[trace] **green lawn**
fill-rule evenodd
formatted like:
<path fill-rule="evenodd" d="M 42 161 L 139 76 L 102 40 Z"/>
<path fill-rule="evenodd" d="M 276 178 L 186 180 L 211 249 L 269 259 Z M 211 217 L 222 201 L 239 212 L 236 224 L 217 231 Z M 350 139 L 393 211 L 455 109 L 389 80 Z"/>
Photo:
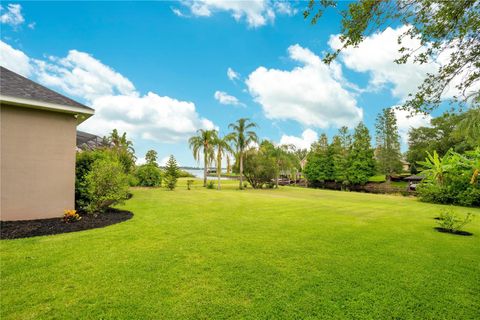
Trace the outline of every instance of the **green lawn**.
<path fill-rule="evenodd" d="M 202 189 L 197 181 L 193 190 L 187 191 L 184 184 L 172 193 L 163 189 L 134 189 L 134 197 L 123 207 L 135 213 L 133 220 L 100 229 L 60 235 L 1 241 L 1 319 L 217 319 L 228 318 L 245 319 L 304 318 L 409 319 L 478 319 L 480 307 L 480 210 L 456 207 L 457 212 L 475 212 L 476 220 L 465 228 L 475 235 L 468 237 L 436 232 L 433 228 L 441 206 L 422 203 L 412 198 L 284 187 L 278 190 L 235 190 L 232 183 L 223 191 Z"/>

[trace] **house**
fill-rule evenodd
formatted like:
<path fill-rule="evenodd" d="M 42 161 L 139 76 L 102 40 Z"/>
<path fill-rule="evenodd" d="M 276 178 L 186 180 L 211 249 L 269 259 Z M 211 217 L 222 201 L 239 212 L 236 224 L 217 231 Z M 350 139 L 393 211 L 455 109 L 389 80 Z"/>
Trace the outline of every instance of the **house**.
<path fill-rule="evenodd" d="M 64 209 L 74 209 L 75 171 L 76 134 L 76 126 L 84 121 L 94 114 L 94 110 L 32 81 L 5 68 L 0 67 L 0 166 L 1 174 L 0 187 L 1 191 L 0 206 L 0 220 L 25 220 L 58 217 L 62 216 Z"/>
<path fill-rule="evenodd" d="M 77 151 L 88 150 L 92 150 L 100 147 L 105 146 L 106 142 L 103 138 L 96 135 L 81 131 L 77 130 L 76 133 L 76 149 Z"/>
<path fill-rule="evenodd" d="M 402 168 L 403 172 L 410 172 L 411 166 L 411 164 L 407 161 L 405 159 L 401 159 Z"/>

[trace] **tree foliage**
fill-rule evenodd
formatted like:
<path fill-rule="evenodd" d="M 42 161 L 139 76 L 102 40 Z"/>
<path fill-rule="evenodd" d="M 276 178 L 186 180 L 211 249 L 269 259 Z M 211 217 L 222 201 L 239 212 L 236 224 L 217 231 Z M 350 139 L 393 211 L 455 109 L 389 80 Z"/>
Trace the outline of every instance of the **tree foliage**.
<path fill-rule="evenodd" d="M 165 173 L 164 175 L 165 185 L 168 189 L 173 190 L 174 190 L 176 186 L 179 173 L 179 169 L 176 161 L 173 155 L 171 155 L 168 160 L 165 167 Z"/>
<path fill-rule="evenodd" d="M 409 26 L 408 30 L 397 39 L 402 46 L 399 50 L 399 57 L 394 61 L 399 64 L 403 64 L 409 61 L 420 64 L 440 61 L 439 56 L 443 57 L 444 62 L 439 63 L 437 72 L 428 74 L 416 92 L 409 97 L 403 105 L 406 110 L 413 110 L 423 112 L 429 112 L 438 107 L 442 100 L 445 92 L 450 88 L 456 88 L 459 93 L 452 99 L 462 105 L 469 104 L 473 106 L 480 106 L 480 93 L 478 86 L 480 79 L 480 43 L 478 35 L 480 28 L 480 0 L 447 1 L 433 0 L 362 0 L 349 3 L 347 9 L 339 11 L 342 18 L 340 39 L 343 43 L 343 47 L 326 55 L 324 61 L 330 64 L 345 48 L 358 46 L 368 36 L 376 32 L 380 32 L 393 24 L 399 24 Z M 337 6 L 337 2 L 332 0 L 310 0 L 308 7 L 304 13 L 304 17 L 310 19 L 313 25 L 320 19 L 326 10 Z M 405 44 L 409 39 L 418 39 L 420 44 L 418 48 L 408 48 Z"/>
<path fill-rule="evenodd" d="M 245 152 L 250 145 L 254 143 L 258 142 L 258 138 L 254 130 L 258 125 L 247 118 L 240 118 L 234 123 L 229 124 L 229 128 L 232 130 L 231 135 L 236 151 L 236 158 L 239 162 L 239 171 L 240 177 L 239 188 L 243 190 L 243 174 L 244 158 Z"/>
<path fill-rule="evenodd" d="M 122 166 L 124 173 L 128 174 L 132 173 L 135 168 L 135 163 L 136 159 L 132 141 L 127 138 L 126 131 L 121 136 L 115 128 L 111 133 L 108 137 L 104 138 L 104 140 L 108 141 L 108 147 L 115 155 L 118 160 Z"/>
<path fill-rule="evenodd" d="M 196 136 L 191 137 L 189 140 L 189 145 L 192 150 L 195 161 L 199 161 L 201 154 L 203 154 L 204 176 L 203 186 L 206 187 L 207 183 L 207 174 L 208 168 L 211 162 L 215 160 L 215 153 L 214 148 L 215 140 L 217 136 L 217 130 L 209 130 L 199 129 Z"/>
<path fill-rule="evenodd" d="M 400 141 L 395 114 L 393 108 L 387 108 L 378 114 L 376 121 L 376 157 L 378 164 L 378 172 L 385 174 L 389 176 L 395 173 L 400 173 L 402 169 L 400 146 Z"/>
<path fill-rule="evenodd" d="M 272 187 L 274 185 L 273 181 L 277 175 L 275 167 L 276 167 L 275 159 L 269 156 L 268 151 L 264 148 L 257 149 L 250 149 L 244 153 L 245 161 L 244 170 L 243 172 L 247 180 L 254 189 L 262 188 L 263 186 Z"/>
<path fill-rule="evenodd" d="M 221 187 L 221 178 L 222 164 L 222 160 L 224 156 L 228 156 L 228 154 L 233 153 L 230 143 L 233 139 L 233 134 L 226 135 L 222 137 L 217 133 L 213 139 L 213 144 L 216 154 L 216 159 L 217 183 L 217 187 L 220 191 Z"/>
<path fill-rule="evenodd" d="M 371 144 L 371 137 L 368 129 L 362 122 L 357 125 L 354 132 L 352 146 L 347 159 L 348 166 L 347 171 L 347 180 L 353 184 L 365 184 L 368 180 L 375 172 L 375 166 L 374 153 Z"/>
<path fill-rule="evenodd" d="M 158 158 L 158 153 L 154 150 L 148 150 L 145 156 L 146 163 L 150 165 L 158 166 L 157 160 Z"/>
<path fill-rule="evenodd" d="M 456 152 L 462 154 L 469 150 L 473 150 L 476 146 L 480 145 L 480 126 L 476 120 L 480 120 L 480 109 L 471 109 L 470 111 L 462 113 L 445 113 L 438 117 L 432 119 L 429 126 L 416 128 L 409 131 L 409 149 L 407 152 L 407 159 L 412 165 L 419 161 L 423 161 L 427 155 L 427 152 L 432 153 L 436 151 L 439 156 L 443 156 L 451 149 Z"/>

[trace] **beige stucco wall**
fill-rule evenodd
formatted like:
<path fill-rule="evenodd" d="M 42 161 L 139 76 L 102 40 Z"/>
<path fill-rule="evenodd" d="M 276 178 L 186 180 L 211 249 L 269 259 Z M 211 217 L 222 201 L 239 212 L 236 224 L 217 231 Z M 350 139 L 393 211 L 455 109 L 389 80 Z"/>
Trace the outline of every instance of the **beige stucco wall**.
<path fill-rule="evenodd" d="M 13 107 L 2 104 L 0 114 L 1 131 L 0 136 L 1 199 L 0 206 L 0 220 L 21 220 L 59 217 L 63 215 L 64 209 L 74 209 L 76 121 L 73 115 L 55 112 L 38 110 L 21 107 Z"/>

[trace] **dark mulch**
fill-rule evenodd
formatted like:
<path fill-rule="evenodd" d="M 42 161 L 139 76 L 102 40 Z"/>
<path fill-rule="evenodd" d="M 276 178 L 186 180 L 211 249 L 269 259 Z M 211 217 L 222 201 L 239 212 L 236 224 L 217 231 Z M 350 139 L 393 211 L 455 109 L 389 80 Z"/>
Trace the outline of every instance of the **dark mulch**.
<path fill-rule="evenodd" d="M 21 221 L 4 221 L 0 222 L 0 239 L 10 239 L 23 238 L 46 235 L 51 235 L 79 231 L 104 227 L 131 219 L 134 216 L 132 212 L 115 209 L 109 209 L 107 212 L 100 214 L 95 217 L 94 215 L 83 214 L 81 220 L 71 223 L 65 223 L 62 218 L 56 218 Z"/>
<path fill-rule="evenodd" d="M 473 234 L 469 232 L 465 231 L 462 231 L 458 230 L 453 232 L 448 229 L 443 228 L 439 227 L 435 227 L 434 229 L 440 232 L 453 234 L 457 235 L 468 236 L 472 236 Z"/>

